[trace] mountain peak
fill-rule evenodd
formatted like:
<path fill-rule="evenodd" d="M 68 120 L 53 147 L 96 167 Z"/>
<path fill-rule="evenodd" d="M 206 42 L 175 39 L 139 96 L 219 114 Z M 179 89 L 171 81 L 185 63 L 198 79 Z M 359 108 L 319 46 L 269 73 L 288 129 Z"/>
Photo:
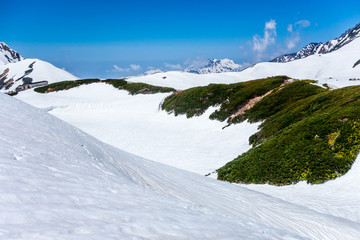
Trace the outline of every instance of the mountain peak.
<path fill-rule="evenodd" d="M 272 60 L 271 61 L 271 62 L 275 62 L 282 63 L 291 61 L 307 57 L 314 54 L 325 54 L 339 49 L 345 45 L 349 43 L 360 36 L 360 23 L 354 27 L 349 29 L 339 37 L 333 40 L 331 40 L 325 43 L 311 43 L 307 45 L 299 51 L 294 53 L 288 54 L 283 55 Z"/>
<path fill-rule="evenodd" d="M 234 72 L 239 71 L 242 67 L 242 65 L 236 64 L 233 60 L 225 58 L 226 59 L 209 59 L 208 63 L 204 66 L 199 67 L 193 66 L 187 67 L 184 71 L 192 73 L 201 74 L 215 73 L 230 72 Z"/>
<path fill-rule="evenodd" d="M 4 42 L 0 42 L 0 65 L 2 65 L 10 63 L 14 63 L 20 61 L 24 59 L 19 53 L 12 49 L 5 43 Z"/>

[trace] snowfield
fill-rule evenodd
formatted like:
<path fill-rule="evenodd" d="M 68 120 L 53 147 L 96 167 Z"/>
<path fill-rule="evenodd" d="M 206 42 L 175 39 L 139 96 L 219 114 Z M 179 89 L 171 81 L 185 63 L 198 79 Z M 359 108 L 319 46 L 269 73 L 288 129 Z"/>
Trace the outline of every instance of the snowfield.
<path fill-rule="evenodd" d="M 0 178 L 2 182 L 0 186 L 0 239 L 7 239 L 338 239 L 357 239 L 360 235 L 360 223 L 342 217 L 338 217 L 247 189 L 237 185 L 221 182 L 135 156 L 105 144 L 54 117 L 4 94 L 0 94 L 0 117 L 1 121 L 0 134 Z M 353 174 L 351 179 L 354 185 L 359 183 L 359 178 Z M 353 171 L 358 172 L 358 165 L 354 165 Z"/>
<path fill-rule="evenodd" d="M 162 101 L 169 93 L 164 94 L 142 95 L 130 96 L 127 91 L 116 89 L 110 85 L 103 83 L 97 83 L 68 90 L 44 94 L 39 94 L 33 91 L 26 91 L 18 94 L 18 98 L 32 105 L 43 109 L 105 142 L 128 152 L 153 160 L 204 175 L 212 172 L 232 160 L 240 154 L 250 149 L 248 138 L 256 131 L 259 124 L 250 124 L 246 122 L 221 129 L 228 123 L 209 120 L 208 116 L 214 109 L 210 109 L 201 116 L 188 119 L 184 116 L 175 116 L 159 109 Z"/>
<path fill-rule="evenodd" d="M 251 185 L 240 185 L 246 187 L 290 202 L 310 208 L 317 211 L 335 216 L 346 218 L 360 223 L 360 185 L 358 182 L 360 178 L 360 162 L 358 157 L 351 170 L 343 176 L 337 179 L 329 181 L 323 184 L 310 185 L 303 182 L 293 185 L 277 187 L 265 184 L 261 185 L 249 184 Z"/>
<path fill-rule="evenodd" d="M 251 80 L 251 79 L 242 78 L 239 72 L 212 73 L 204 74 L 197 74 L 185 72 L 175 71 L 170 71 L 166 72 L 162 72 L 149 75 L 142 76 L 132 77 L 125 79 L 130 82 L 141 82 L 157 86 L 171 87 L 178 90 L 182 90 L 198 86 L 206 86 L 213 83 L 218 84 L 226 84 L 239 82 Z"/>

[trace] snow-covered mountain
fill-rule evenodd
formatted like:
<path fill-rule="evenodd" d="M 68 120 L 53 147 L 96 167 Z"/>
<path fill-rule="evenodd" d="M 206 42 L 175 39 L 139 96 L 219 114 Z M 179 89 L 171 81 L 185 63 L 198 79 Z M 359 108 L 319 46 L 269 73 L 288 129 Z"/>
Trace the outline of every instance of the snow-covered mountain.
<path fill-rule="evenodd" d="M 78 79 L 78 78 L 64 70 L 60 69 L 49 63 L 38 59 L 25 59 L 17 52 L 4 43 L 0 43 L 0 92 L 16 92 L 38 86 L 44 85 L 55 82 L 67 80 L 74 80 Z"/>
<path fill-rule="evenodd" d="M 325 83 L 340 87 L 346 85 L 358 85 L 359 81 L 348 81 L 351 80 L 356 80 L 360 78 L 360 65 L 358 64 L 360 59 L 360 38 L 356 38 L 349 43 L 334 51 L 332 51 L 326 54 L 321 54 L 317 53 L 307 57 L 293 61 L 283 63 L 265 62 L 257 64 L 241 72 L 239 76 L 251 78 L 258 78 L 277 75 L 286 75 L 290 77 L 301 79 L 310 79 L 319 80 L 323 83 Z"/>
<path fill-rule="evenodd" d="M 25 59 L 18 62 L 10 63 L 0 66 L 0 91 L 5 92 L 10 92 L 19 91 L 16 89 L 20 86 L 25 86 L 26 83 L 30 85 L 39 82 L 48 82 L 45 84 L 61 81 L 70 80 L 74 80 L 78 79 L 78 78 L 64 70 L 60 69 L 49 63 L 38 59 Z"/>
<path fill-rule="evenodd" d="M 305 206 L 295 204 L 232 184 L 225 183 L 137 157 L 105 144 L 54 117 L 6 95 L 0 93 L 0 119 L 2 123 L 0 127 L 0 162 L 1 166 L 0 177 L 3 183 L 0 187 L 0 211 L 1 237 L 5 239 L 132 239 L 336 239 L 356 239 L 360 234 L 360 223 L 345 217 Z M 341 185 L 341 189 L 349 189 L 356 192 L 359 186 L 359 178 L 353 178 L 350 186 Z M 337 200 L 355 209 L 359 201 L 352 201 L 341 195 Z M 324 188 L 332 197 L 340 195 L 335 193 L 336 189 Z M 339 212 L 343 211 L 343 204 L 339 204 Z"/>
<path fill-rule="evenodd" d="M 278 57 L 272 60 L 271 62 L 277 62 L 282 63 L 291 61 L 304 58 L 314 54 L 326 54 L 339 49 L 352 41 L 360 36 L 360 23 L 354 27 L 348 30 L 339 37 L 333 40 L 329 41 L 325 43 L 311 43 L 306 46 L 296 53 L 288 54 Z"/>
<path fill-rule="evenodd" d="M 191 66 L 185 69 L 184 71 L 186 72 L 200 74 L 216 73 L 229 72 L 235 72 L 241 70 L 242 66 L 238 64 L 236 64 L 233 60 L 227 59 L 209 59 L 209 63 L 204 66 L 200 67 L 195 67 Z"/>
<path fill-rule="evenodd" d="M 0 66 L 9 63 L 14 63 L 20 61 L 24 59 L 19 53 L 12 49 L 6 44 L 4 42 L 0 42 Z"/>
<path fill-rule="evenodd" d="M 271 60 L 271 62 L 283 63 L 299 59 L 307 57 L 311 55 L 315 54 L 318 47 L 321 43 L 310 43 L 296 53 L 286 54 Z"/>

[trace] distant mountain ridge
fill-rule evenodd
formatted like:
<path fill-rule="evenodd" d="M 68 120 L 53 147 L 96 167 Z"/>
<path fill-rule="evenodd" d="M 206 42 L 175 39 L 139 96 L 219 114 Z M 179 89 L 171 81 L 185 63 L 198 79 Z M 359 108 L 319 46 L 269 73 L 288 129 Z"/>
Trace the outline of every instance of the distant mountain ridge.
<path fill-rule="evenodd" d="M 4 42 L 0 42 L 0 65 L 4 65 L 5 64 L 18 62 L 24 59 L 18 52 L 12 49 L 6 44 Z"/>
<path fill-rule="evenodd" d="M 186 72 L 198 74 L 218 73 L 227 72 L 236 72 L 241 70 L 242 66 L 242 65 L 237 64 L 232 60 L 228 59 L 224 58 L 226 59 L 209 59 L 209 60 L 208 64 L 202 67 L 190 67 L 185 69 L 184 71 Z"/>
<path fill-rule="evenodd" d="M 349 29 L 339 37 L 333 40 L 329 41 L 325 43 L 311 43 L 307 45 L 299 51 L 294 53 L 288 54 L 283 55 L 272 60 L 269 62 L 274 62 L 283 63 L 293 61 L 295 60 L 304 58 L 314 54 L 324 54 L 332 52 L 339 49 L 340 48 L 349 43 L 360 36 L 360 23 L 354 27 Z"/>

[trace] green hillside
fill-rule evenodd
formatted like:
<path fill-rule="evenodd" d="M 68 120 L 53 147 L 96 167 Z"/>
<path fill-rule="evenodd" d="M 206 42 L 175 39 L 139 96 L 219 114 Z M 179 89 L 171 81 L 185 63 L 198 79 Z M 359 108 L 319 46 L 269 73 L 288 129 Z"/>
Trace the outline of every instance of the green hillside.
<path fill-rule="evenodd" d="M 224 121 L 234 114 L 242 106 L 250 99 L 255 97 L 264 95 L 271 90 L 276 89 L 289 78 L 284 76 L 278 76 L 280 77 L 275 77 L 251 81 L 232 84 L 211 84 L 208 86 L 202 87 L 198 87 L 176 92 L 165 99 L 162 106 L 162 109 L 168 112 L 172 112 L 176 115 L 186 114 L 188 118 L 201 115 L 211 106 L 220 106 L 220 108 L 211 114 L 209 118 Z"/>
<path fill-rule="evenodd" d="M 172 88 L 153 86 L 148 84 L 142 83 L 136 83 L 128 82 L 123 79 L 108 79 L 104 80 L 96 79 L 80 79 L 82 80 L 66 81 L 58 82 L 47 85 L 42 87 L 36 88 L 33 90 L 39 93 L 48 93 L 50 92 L 66 90 L 84 85 L 95 83 L 104 83 L 109 84 L 118 89 L 128 91 L 131 95 L 142 94 L 150 94 L 159 93 L 172 92 L 176 90 Z"/>
<path fill-rule="evenodd" d="M 349 87 L 335 90 L 331 90 L 314 85 L 315 81 L 303 81 L 293 80 L 289 81 L 287 77 L 282 76 L 227 85 L 219 84 L 193 88 L 174 93 L 164 101 L 162 108 L 177 115 L 184 114 L 188 117 L 200 115 L 206 111 L 210 106 L 219 106 L 217 110 L 210 115 L 210 119 L 216 119 L 221 121 L 228 120 L 228 124 L 234 124 L 247 120 L 251 122 L 263 121 L 258 132 L 250 137 L 249 141 L 253 146 L 253 148 L 217 170 L 219 179 L 231 182 L 254 183 L 267 183 L 279 185 L 290 184 L 303 180 L 312 183 L 321 183 L 345 174 L 351 167 L 360 149 L 360 87 Z"/>
<path fill-rule="evenodd" d="M 310 183 L 320 183 L 343 175 L 350 169 L 360 149 L 360 86 L 355 86 L 329 91 L 324 91 L 307 98 L 297 101 L 271 116 L 261 125 L 261 130 L 249 139 L 256 146 L 218 170 L 218 179 L 234 182 L 284 184 L 289 184 L 304 180 Z"/>

